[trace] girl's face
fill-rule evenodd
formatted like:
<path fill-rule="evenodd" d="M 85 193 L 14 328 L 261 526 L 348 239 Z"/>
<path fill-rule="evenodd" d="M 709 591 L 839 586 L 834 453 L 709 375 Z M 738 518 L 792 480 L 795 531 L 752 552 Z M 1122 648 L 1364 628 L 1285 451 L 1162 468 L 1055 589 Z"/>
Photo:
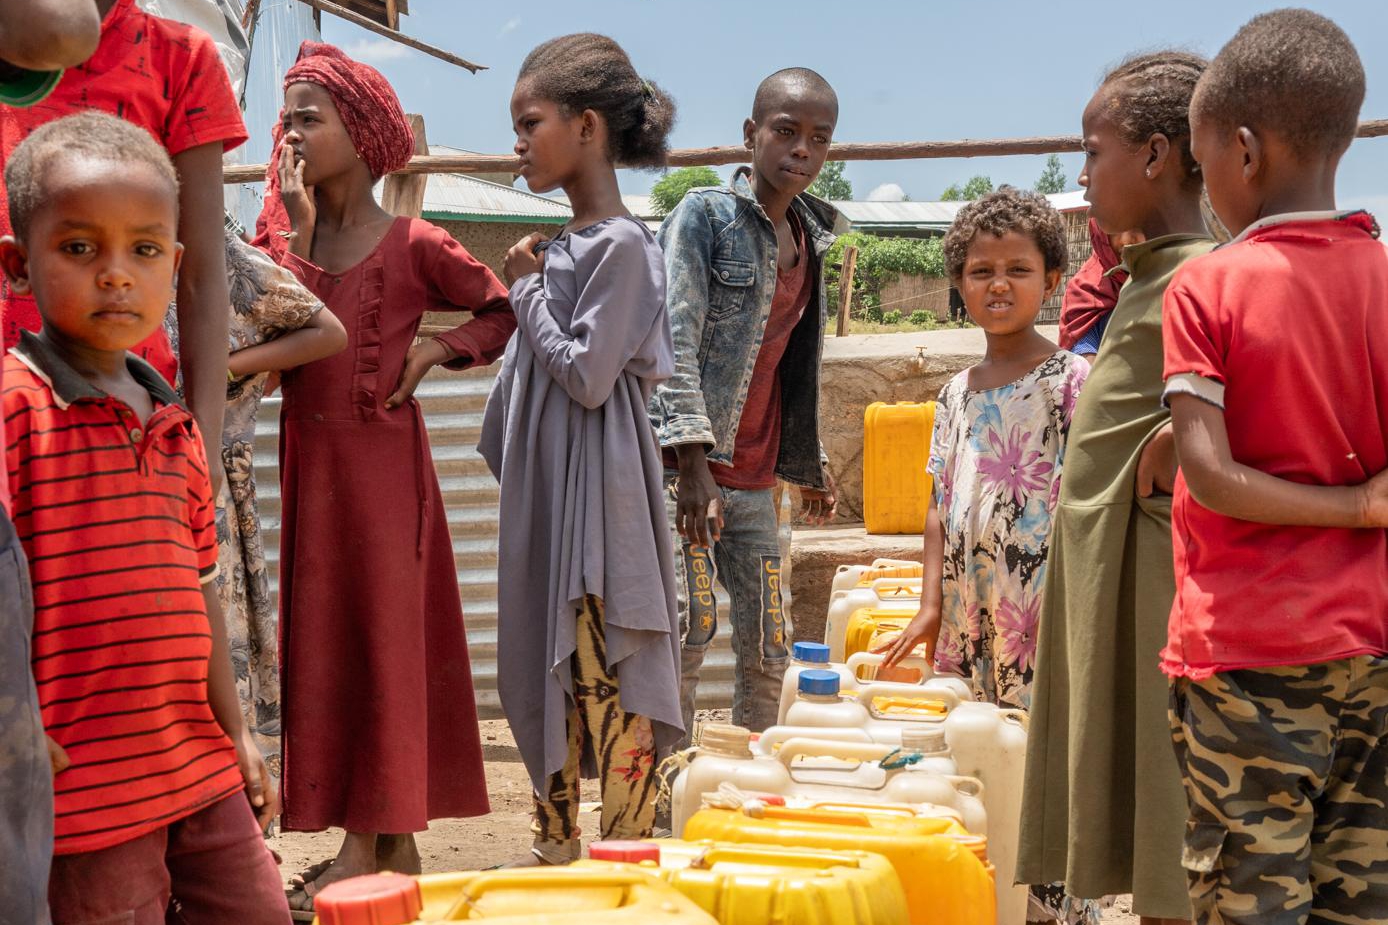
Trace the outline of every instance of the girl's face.
<path fill-rule="evenodd" d="M 557 103 L 535 94 L 530 81 L 521 81 L 516 85 L 511 102 L 513 125 L 517 140 L 513 149 L 521 161 L 520 174 L 533 192 L 542 193 L 566 186 L 579 172 L 587 145 L 594 143 L 600 119 L 590 110 L 571 116 L 565 115 Z"/>
<path fill-rule="evenodd" d="M 1150 209 L 1149 202 L 1153 185 L 1146 172 L 1150 164 L 1150 153 L 1146 145 L 1135 145 L 1121 137 L 1108 115 L 1110 88 L 1101 88 L 1090 101 L 1082 117 L 1083 146 L 1086 158 L 1077 182 L 1086 189 L 1085 199 L 1090 205 L 1090 214 L 1105 233 L 1114 234 L 1141 227 Z"/>
<path fill-rule="evenodd" d="M 969 247 L 958 286 L 969 315 L 986 333 L 993 335 L 1013 334 L 1033 325 L 1044 301 L 1051 295 L 1060 279 L 1061 269 L 1045 270 L 1043 254 L 1033 238 L 1024 233 L 1010 231 L 1000 237 L 984 231 L 977 233 Z"/>
<path fill-rule="evenodd" d="M 300 82 L 286 88 L 284 109 L 282 115 L 283 141 L 293 148 L 296 162 L 304 161 L 304 185 L 312 186 L 329 177 L 337 176 L 359 167 L 366 171 L 365 163 L 358 156 L 354 145 L 338 113 L 332 96 L 319 84 Z"/>

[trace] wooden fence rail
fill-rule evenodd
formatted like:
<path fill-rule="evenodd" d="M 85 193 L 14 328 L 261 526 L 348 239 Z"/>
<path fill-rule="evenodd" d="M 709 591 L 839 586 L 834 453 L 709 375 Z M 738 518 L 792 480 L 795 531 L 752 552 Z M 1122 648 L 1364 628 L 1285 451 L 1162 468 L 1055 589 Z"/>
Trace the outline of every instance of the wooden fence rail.
<path fill-rule="evenodd" d="M 831 146 L 829 159 L 839 161 L 963 158 L 991 156 L 1032 155 L 1081 151 L 1080 136 L 1046 136 L 1016 139 L 863 143 L 839 143 Z M 462 154 L 458 155 L 417 155 L 397 173 L 409 174 L 454 173 L 501 173 L 519 170 L 519 159 L 510 155 Z M 746 163 L 750 158 L 746 147 L 739 146 L 671 150 L 667 162 L 670 167 L 711 166 Z M 228 166 L 224 168 L 224 183 L 243 183 L 264 180 L 265 164 Z M 1388 119 L 1360 122 L 1357 138 L 1388 137 Z"/>

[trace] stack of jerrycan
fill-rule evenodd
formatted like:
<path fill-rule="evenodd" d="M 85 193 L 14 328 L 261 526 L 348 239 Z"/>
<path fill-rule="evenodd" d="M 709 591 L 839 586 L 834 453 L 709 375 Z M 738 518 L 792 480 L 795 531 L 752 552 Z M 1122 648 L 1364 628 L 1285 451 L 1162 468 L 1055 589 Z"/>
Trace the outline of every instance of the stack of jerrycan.
<path fill-rule="evenodd" d="M 919 815 L 910 807 L 860 805 L 833 810 L 781 807 L 752 801 L 737 809 L 705 808 L 696 813 L 684 828 L 684 839 L 766 846 L 810 847 L 832 851 L 864 850 L 883 856 L 895 869 L 902 885 L 910 921 L 916 925 L 994 925 L 996 918 L 995 891 L 987 860 L 987 840 L 964 831 L 955 820 Z"/>
<path fill-rule="evenodd" d="M 722 792 L 774 796 L 798 808 L 823 808 L 845 804 L 901 804 L 917 807 L 921 815 L 960 820 L 968 831 L 984 836 L 989 831 L 980 780 L 918 768 L 906 761 L 889 761 L 883 767 L 882 760 L 901 750 L 896 747 L 849 737 L 843 729 L 826 729 L 824 738 L 793 737 L 779 742 L 772 755 L 752 752 L 750 732 L 740 727 L 712 723 L 704 727 L 695 758 L 676 777 L 671 788 L 672 831 L 682 833 L 689 819 L 707 803 L 719 803 Z"/>
<path fill-rule="evenodd" d="M 864 610 L 879 611 L 892 616 L 903 616 L 908 619 L 920 609 L 921 579 L 919 575 L 910 577 L 879 577 L 845 590 L 831 592 L 826 621 L 825 644 L 829 646 L 832 661 L 843 662 L 847 655 L 845 643 L 849 623 L 855 613 Z"/>
<path fill-rule="evenodd" d="M 897 871 L 887 859 L 869 851 L 758 845 L 706 840 L 694 842 L 665 839 L 658 840 L 596 842 L 589 847 L 590 860 L 576 862 L 576 867 L 615 870 L 631 865 L 668 883 L 724 925 L 911 925 L 907 902 Z"/>
<path fill-rule="evenodd" d="M 784 725 L 789 707 L 796 699 L 799 675 L 802 671 L 819 669 L 833 671 L 840 676 L 841 689 L 845 691 L 856 690 L 860 685 L 874 681 L 884 658 L 879 654 L 863 651 L 850 655 L 845 662 L 832 662 L 829 645 L 819 643 L 802 641 L 793 643 L 790 661 L 784 675 L 777 722 Z M 927 681 L 933 676 L 933 671 L 923 657 L 913 654 L 899 663 L 898 673 L 913 674 L 915 681 Z M 964 685 L 965 697 L 968 690 Z"/>
<path fill-rule="evenodd" d="M 352 878 L 329 885 L 315 898 L 316 925 L 412 925 L 477 920 L 515 925 L 716 925 L 717 921 L 686 896 L 663 881 L 637 869 L 585 869 L 574 867 L 553 867 L 426 875 L 417 877 L 389 874 Z"/>
<path fill-rule="evenodd" d="M 901 747 L 907 737 L 931 729 L 942 730 L 959 774 L 982 781 L 982 798 L 989 822 L 986 832 L 998 873 L 1000 925 L 1021 925 L 1026 915 L 1026 889 L 1011 886 L 1016 867 L 1027 730 L 1026 712 L 978 702 L 943 688 L 938 677 L 921 685 L 880 682 L 864 686 L 848 697 L 840 693 L 838 673 L 809 670 L 799 673 L 797 701 L 786 711 L 787 724 L 801 734 L 826 727 L 846 730 L 855 737 L 864 734 L 880 746 Z"/>
<path fill-rule="evenodd" d="M 924 527 L 933 479 L 926 473 L 936 406 L 934 402 L 921 403 L 911 402 L 890 403 L 874 402 L 865 410 L 863 511 L 866 530 L 871 534 L 920 534 Z"/>
<path fill-rule="evenodd" d="M 920 578 L 923 572 L 922 563 L 917 561 L 880 558 L 867 565 L 839 565 L 831 582 L 831 593 L 850 590 L 857 586 L 865 586 L 880 578 Z"/>

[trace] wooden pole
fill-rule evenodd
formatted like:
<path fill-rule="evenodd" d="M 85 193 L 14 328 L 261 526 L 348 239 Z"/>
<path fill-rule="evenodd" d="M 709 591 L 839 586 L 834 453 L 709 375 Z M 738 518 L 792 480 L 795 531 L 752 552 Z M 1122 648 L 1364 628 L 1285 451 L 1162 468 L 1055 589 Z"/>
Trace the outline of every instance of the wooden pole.
<path fill-rule="evenodd" d="M 836 330 L 836 336 L 845 336 L 848 321 L 858 252 L 858 247 L 849 245 L 845 248 L 842 267 L 840 275 L 839 290 L 840 297 Z"/>
<path fill-rule="evenodd" d="M 421 217 L 428 175 L 396 173 L 385 178 L 382 194 L 382 207 L 391 214 L 416 218 Z M 429 154 L 424 120 L 419 114 L 406 114 L 414 134 L 416 154 Z"/>
<path fill-rule="evenodd" d="M 846 143 L 831 145 L 830 160 L 878 160 L 960 158 L 987 156 L 1030 155 L 1081 151 L 1079 136 L 1050 136 L 1018 139 L 866 143 Z M 399 173 L 457 173 L 461 174 L 519 172 L 519 159 L 511 155 L 464 154 L 455 155 L 416 156 Z M 750 152 L 742 145 L 671 151 L 667 160 L 669 166 L 717 166 L 750 162 Z M 224 183 L 256 182 L 265 179 L 266 165 L 238 165 L 224 168 Z M 1388 137 L 1388 119 L 1360 122 L 1357 138 Z M 326 0 L 300 0 L 313 5 Z"/>
<path fill-rule="evenodd" d="M 406 35 L 398 31 L 379 24 L 369 18 L 326 0 L 298 0 L 318 11 L 332 14 L 370 31 L 475 73 L 488 67 L 474 63 Z"/>

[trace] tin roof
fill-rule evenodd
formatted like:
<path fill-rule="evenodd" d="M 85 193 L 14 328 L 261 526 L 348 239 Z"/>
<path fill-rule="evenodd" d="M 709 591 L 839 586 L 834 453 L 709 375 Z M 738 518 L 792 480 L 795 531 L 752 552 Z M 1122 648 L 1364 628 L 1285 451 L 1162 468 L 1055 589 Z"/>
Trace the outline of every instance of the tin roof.
<path fill-rule="evenodd" d="M 499 222 L 523 221 L 561 224 L 572 218 L 572 211 L 565 203 L 471 175 L 446 173 L 428 175 L 424 196 L 423 217 L 432 220 Z M 430 153 L 434 155 L 471 153 L 454 147 L 430 144 Z"/>

